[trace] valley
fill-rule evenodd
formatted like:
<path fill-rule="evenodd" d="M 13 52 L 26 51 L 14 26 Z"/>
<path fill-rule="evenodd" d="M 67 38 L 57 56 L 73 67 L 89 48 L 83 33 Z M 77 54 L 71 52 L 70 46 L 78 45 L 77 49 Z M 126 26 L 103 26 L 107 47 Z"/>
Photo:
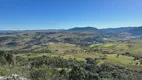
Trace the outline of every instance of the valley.
<path fill-rule="evenodd" d="M 79 77 L 80 79 L 89 80 L 105 80 L 107 79 L 112 80 L 116 79 L 117 80 L 137 80 L 142 79 L 141 73 L 142 67 L 142 48 L 141 50 L 142 44 L 141 32 L 134 31 L 138 33 L 131 32 L 133 29 L 138 30 L 135 28 L 115 29 L 104 29 L 104 30 L 91 27 L 85 27 L 83 28 L 74 28 L 66 30 L 41 30 L 35 31 L 37 30 L 27 31 L 14 31 L 10 32 L 6 31 L 4 32 L 0 32 L 0 75 L 3 76 L 15 74 L 25 77 L 28 79 L 37 80 L 44 80 L 48 79 L 53 80 L 78 80 L 76 79 L 72 79 L 75 77 Z M 76 72 L 77 73 L 82 74 L 77 76 Z M 138 31 L 142 27 L 137 27 L 139 28 Z M 136 77 L 131 77 L 132 75 Z M 92 76 L 90 77 L 87 76 Z"/>

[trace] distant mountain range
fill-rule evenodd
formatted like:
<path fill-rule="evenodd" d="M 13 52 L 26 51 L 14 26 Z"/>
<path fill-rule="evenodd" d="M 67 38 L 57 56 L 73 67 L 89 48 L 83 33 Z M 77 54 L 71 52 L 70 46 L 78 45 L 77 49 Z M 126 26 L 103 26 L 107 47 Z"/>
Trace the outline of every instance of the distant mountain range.
<path fill-rule="evenodd" d="M 142 26 L 138 27 L 127 27 L 113 28 L 99 29 L 98 29 L 94 27 L 77 27 L 66 30 L 69 31 L 87 31 L 85 32 L 90 31 L 98 32 L 105 33 L 114 33 L 118 34 L 123 32 L 130 33 L 132 35 L 142 35 Z"/>
<path fill-rule="evenodd" d="M 76 27 L 74 28 L 68 29 L 68 31 L 93 31 L 98 32 L 100 30 L 94 27 Z"/>
<path fill-rule="evenodd" d="M 135 27 L 121 27 L 119 28 L 112 28 L 100 29 L 103 33 L 104 32 L 115 33 L 126 32 L 134 28 Z"/>
<path fill-rule="evenodd" d="M 142 35 L 142 26 L 140 27 L 136 27 L 132 29 L 131 28 L 128 32 L 134 35 Z"/>
<path fill-rule="evenodd" d="M 17 30 L 18 31 L 14 30 L 16 31 L 12 30 L 0 30 L 0 33 L 4 33 L 8 32 L 6 33 L 17 32 L 81 32 L 79 31 L 84 32 L 89 32 L 87 31 L 91 32 L 95 32 L 108 33 L 114 33 L 118 34 L 123 32 L 130 33 L 132 35 L 142 35 L 142 26 L 138 27 L 124 27 L 116 28 L 112 28 L 98 29 L 94 27 L 76 27 L 65 30 L 66 29 L 58 29 L 60 30 L 56 29 L 53 29 L 49 30 L 51 29 L 47 30 L 49 29 L 43 30 L 21 30 L 19 31 Z"/>
<path fill-rule="evenodd" d="M 105 32 L 118 33 L 126 32 L 131 34 L 132 35 L 142 35 L 142 26 L 138 27 L 129 27 L 115 28 L 111 28 L 105 29 L 101 29 L 101 31 Z"/>

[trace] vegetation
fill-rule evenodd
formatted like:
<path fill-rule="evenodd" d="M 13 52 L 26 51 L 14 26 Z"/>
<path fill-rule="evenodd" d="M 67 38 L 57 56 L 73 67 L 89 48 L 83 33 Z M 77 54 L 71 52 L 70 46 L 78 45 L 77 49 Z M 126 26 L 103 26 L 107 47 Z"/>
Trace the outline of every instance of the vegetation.
<path fill-rule="evenodd" d="M 8 76 L 13 74 L 17 74 L 28 79 L 35 80 L 141 80 L 142 78 L 142 64 L 141 45 L 142 41 L 140 36 L 138 35 L 123 35 L 118 30 L 118 33 L 102 33 L 101 30 L 94 28 L 87 27 L 88 29 L 83 28 L 81 33 L 80 28 L 76 28 L 65 31 L 46 32 L 42 31 L 19 32 L 5 33 L 0 33 L 0 76 Z M 124 31 L 131 29 L 131 28 L 127 29 L 121 30 Z"/>

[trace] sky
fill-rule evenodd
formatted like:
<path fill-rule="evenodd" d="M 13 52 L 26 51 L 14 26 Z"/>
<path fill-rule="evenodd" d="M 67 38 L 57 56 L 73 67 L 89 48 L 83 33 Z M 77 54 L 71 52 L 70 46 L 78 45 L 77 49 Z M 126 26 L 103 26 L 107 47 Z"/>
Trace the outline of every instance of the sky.
<path fill-rule="evenodd" d="M 137 26 L 141 26 L 142 24 L 142 0 L 0 0 L 0 30 L 23 30 L 42 29 L 66 29 L 74 27 L 79 27 L 92 26 L 98 28 L 107 28 L 124 27 Z"/>

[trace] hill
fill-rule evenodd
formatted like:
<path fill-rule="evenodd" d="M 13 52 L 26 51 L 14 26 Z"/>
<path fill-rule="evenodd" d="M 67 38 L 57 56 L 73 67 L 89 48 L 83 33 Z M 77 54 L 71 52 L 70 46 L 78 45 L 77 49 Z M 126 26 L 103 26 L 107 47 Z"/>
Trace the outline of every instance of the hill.
<path fill-rule="evenodd" d="M 133 35 L 142 35 L 142 26 L 138 27 L 128 30 L 130 31 L 127 31 Z"/>
<path fill-rule="evenodd" d="M 124 27 L 116 28 L 112 28 L 100 29 L 101 32 L 106 33 L 117 33 L 115 34 L 124 33 L 125 32 L 130 34 L 134 36 L 137 36 L 142 35 L 142 26 L 138 27 Z"/>
<path fill-rule="evenodd" d="M 99 32 L 99 29 L 98 29 L 94 27 L 76 27 L 74 28 L 68 29 L 68 31 L 72 31 L 76 32 L 83 31 L 90 31 Z"/>
<path fill-rule="evenodd" d="M 128 31 L 134 28 L 135 27 L 122 27 L 118 28 L 112 28 L 100 29 L 102 32 L 113 33 L 114 33 L 127 32 Z"/>
<path fill-rule="evenodd" d="M 76 27 L 66 30 L 31 30 L 15 31 L 10 33 L 6 30 L 5 33 L 0 33 L 0 78 L 4 76 L 5 77 L 9 76 L 12 74 L 18 74 L 18 75 L 31 80 L 83 80 L 97 80 L 142 80 L 141 72 L 142 68 L 142 52 L 141 48 L 142 40 L 137 35 L 141 35 L 141 27 L 123 28 L 98 29 L 93 27 Z M 79 74 L 80 79 L 77 78 Z M 130 35 L 135 33 L 136 35 Z"/>

